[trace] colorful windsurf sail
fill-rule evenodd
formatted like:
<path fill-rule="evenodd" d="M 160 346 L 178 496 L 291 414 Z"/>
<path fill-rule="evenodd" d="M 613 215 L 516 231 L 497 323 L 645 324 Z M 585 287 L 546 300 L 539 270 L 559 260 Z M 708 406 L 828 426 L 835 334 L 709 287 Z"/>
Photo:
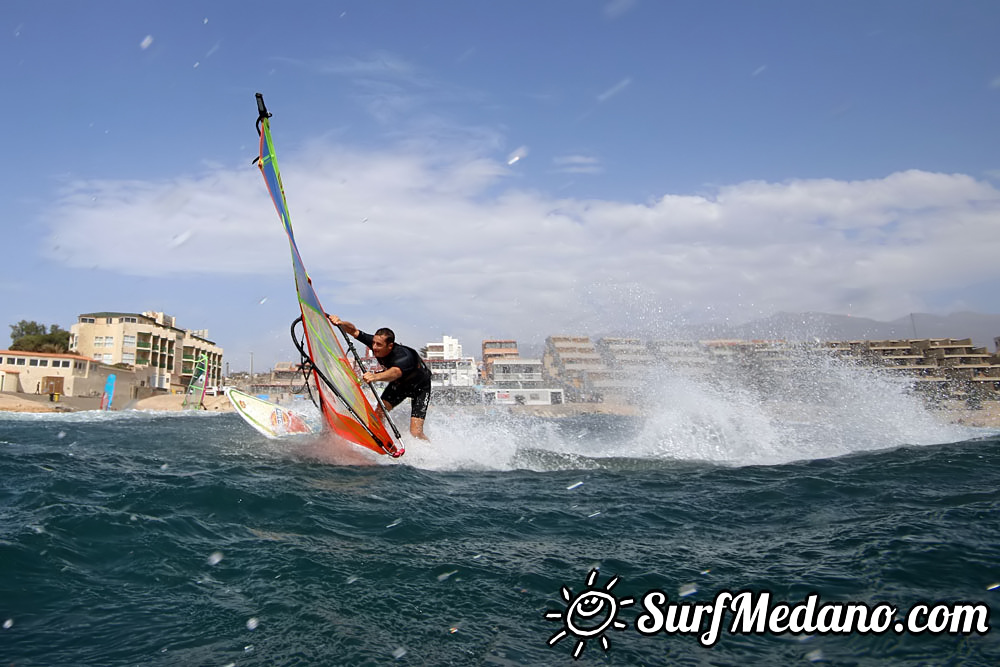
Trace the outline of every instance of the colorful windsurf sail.
<path fill-rule="evenodd" d="M 400 455 L 404 449 L 395 442 L 362 390 L 358 377 L 321 305 L 302 261 L 294 236 L 271 136 L 269 118 L 262 96 L 259 92 L 256 96 L 259 116 L 257 121 L 260 138 L 260 151 L 258 164 L 287 235 L 291 252 L 296 288 L 300 307 L 308 355 L 314 375 L 321 410 L 330 429 L 340 437 L 381 454 Z"/>
<path fill-rule="evenodd" d="M 203 353 L 199 357 L 194 366 L 192 374 L 192 378 L 188 386 L 184 400 L 181 407 L 186 410 L 191 410 L 204 409 L 203 401 L 206 389 L 207 380 L 208 360 L 207 355 Z"/>
<path fill-rule="evenodd" d="M 102 396 L 101 405 L 100 409 L 106 411 L 111 409 L 113 400 L 116 378 L 116 374 L 110 374 L 107 379 L 104 392 Z"/>

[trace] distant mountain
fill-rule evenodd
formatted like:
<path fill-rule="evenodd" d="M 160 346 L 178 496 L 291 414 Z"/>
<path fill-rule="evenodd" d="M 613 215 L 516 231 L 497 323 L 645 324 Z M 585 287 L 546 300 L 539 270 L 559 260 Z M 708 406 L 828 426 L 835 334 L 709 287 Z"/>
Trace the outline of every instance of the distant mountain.
<path fill-rule="evenodd" d="M 829 340 L 940 338 L 971 339 L 974 345 L 985 348 L 990 352 L 996 351 L 994 339 L 1000 336 L 1000 314 L 985 314 L 969 312 L 960 312 L 942 316 L 923 313 L 917 313 L 887 322 L 851 316 L 809 312 L 811 313 L 778 313 L 769 317 L 738 325 L 696 325 L 685 327 L 684 335 L 699 339 L 713 338 L 756 339 L 781 339 L 794 341 Z"/>

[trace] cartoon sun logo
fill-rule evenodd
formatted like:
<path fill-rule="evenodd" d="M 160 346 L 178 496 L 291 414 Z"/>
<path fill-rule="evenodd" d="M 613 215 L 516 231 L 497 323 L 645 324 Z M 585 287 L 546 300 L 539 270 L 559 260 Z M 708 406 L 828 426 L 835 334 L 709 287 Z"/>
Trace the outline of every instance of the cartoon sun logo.
<path fill-rule="evenodd" d="M 575 596 L 566 586 L 562 587 L 561 594 L 567 605 L 565 611 L 552 610 L 545 612 L 545 619 L 563 621 L 564 627 L 549 638 L 548 645 L 553 646 L 568 635 L 573 635 L 578 639 L 573 651 L 573 658 L 578 659 L 586 646 L 587 640 L 593 637 L 599 637 L 603 651 L 608 651 L 610 644 L 604 633 L 608 628 L 623 630 L 627 628 L 627 624 L 616 619 L 619 607 L 628 606 L 634 602 L 633 598 L 618 599 L 609 592 L 619 582 L 619 577 L 615 576 L 602 589 L 595 586 L 599 571 L 595 568 L 589 572 L 586 584 L 587 588 Z"/>

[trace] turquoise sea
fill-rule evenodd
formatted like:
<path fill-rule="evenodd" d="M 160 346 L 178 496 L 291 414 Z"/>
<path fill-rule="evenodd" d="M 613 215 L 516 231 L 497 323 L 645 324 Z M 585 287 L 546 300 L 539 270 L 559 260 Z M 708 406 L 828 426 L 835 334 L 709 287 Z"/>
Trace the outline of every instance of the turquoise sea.
<path fill-rule="evenodd" d="M 998 604 L 1000 577 L 1000 437 L 993 431 L 946 425 L 893 384 L 844 378 L 820 400 L 774 402 L 765 394 L 666 381 L 643 419 L 598 415 L 550 419 L 432 405 L 427 424 L 433 444 L 411 443 L 400 462 L 337 449 L 320 437 L 271 442 L 250 429 L 233 413 L 84 412 L 61 414 L 0 414 L 0 663 L 7 665 L 689 665 L 804 664 L 865 665 L 1000 665 L 1000 636 L 994 629 L 984 634 L 723 633 L 713 648 L 703 647 L 695 634 L 640 634 L 635 627 L 645 593 L 660 589 L 673 601 L 709 603 L 722 591 L 769 591 L 773 600 L 795 605 L 814 592 L 825 602 L 891 603 L 903 613 L 918 602 Z M 575 596 L 592 587 L 616 597 L 615 624 L 586 638 L 577 634 Z"/>

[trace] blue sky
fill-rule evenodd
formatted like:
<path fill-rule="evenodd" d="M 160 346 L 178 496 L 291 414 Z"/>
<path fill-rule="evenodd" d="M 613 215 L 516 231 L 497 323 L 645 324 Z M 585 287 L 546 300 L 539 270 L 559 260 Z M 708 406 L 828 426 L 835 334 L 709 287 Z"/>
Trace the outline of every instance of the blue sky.
<path fill-rule="evenodd" d="M 985 1 L 732 2 L 639 0 L 255 2 L 14 1 L 6 3 L 0 37 L 6 142 L 0 189 L 6 206 L 4 269 L 0 289 L 6 325 L 25 319 L 69 327 L 81 312 L 163 310 L 185 328 L 208 329 L 234 370 L 295 358 L 287 327 L 297 313 L 287 243 L 257 168 L 254 92 L 264 93 L 299 247 L 325 308 L 367 329 L 391 325 L 400 341 L 416 347 L 450 334 L 476 355 L 483 337 L 511 337 L 536 346 L 549 334 L 631 332 L 645 337 L 668 336 L 676 324 L 724 319 L 740 322 L 782 311 L 823 311 L 889 320 L 914 312 L 1000 311 L 1000 41 L 1000 3 Z"/>

